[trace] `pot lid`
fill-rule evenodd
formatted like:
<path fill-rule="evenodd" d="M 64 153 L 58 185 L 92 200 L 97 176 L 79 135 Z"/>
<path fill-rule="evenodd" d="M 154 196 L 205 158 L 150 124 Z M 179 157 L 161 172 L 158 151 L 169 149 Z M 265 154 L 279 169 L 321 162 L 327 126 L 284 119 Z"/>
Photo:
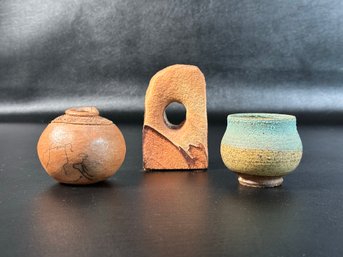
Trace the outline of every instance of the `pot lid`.
<path fill-rule="evenodd" d="M 98 109 L 95 107 L 77 107 L 75 108 L 70 108 L 65 111 L 65 114 L 58 117 L 51 121 L 51 123 L 64 123 L 69 124 L 88 125 L 108 125 L 113 124 L 113 122 L 105 118 L 100 116 Z"/>

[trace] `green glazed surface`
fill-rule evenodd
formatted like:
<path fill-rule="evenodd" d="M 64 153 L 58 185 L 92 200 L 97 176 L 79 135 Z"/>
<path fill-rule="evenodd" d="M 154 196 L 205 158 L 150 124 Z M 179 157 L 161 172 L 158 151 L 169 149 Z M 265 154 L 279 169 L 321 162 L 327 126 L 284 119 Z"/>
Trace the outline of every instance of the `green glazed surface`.
<path fill-rule="evenodd" d="M 254 113 L 244 113 L 242 114 L 232 114 L 227 116 L 227 128 L 222 140 L 222 144 L 228 145 L 240 148 L 245 148 L 269 150 L 289 150 L 302 151 L 302 143 L 298 134 L 296 126 L 296 118 L 290 115 L 280 114 Z"/>

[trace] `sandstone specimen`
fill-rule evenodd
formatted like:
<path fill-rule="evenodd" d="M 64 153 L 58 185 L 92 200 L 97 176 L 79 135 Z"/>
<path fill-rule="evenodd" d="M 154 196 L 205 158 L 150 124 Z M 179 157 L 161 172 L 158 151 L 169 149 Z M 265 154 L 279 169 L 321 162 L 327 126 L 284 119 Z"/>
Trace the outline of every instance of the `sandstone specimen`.
<path fill-rule="evenodd" d="M 126 148 L 124 137 L 116 125 L 111 121 L 100 116 L 98 110 L 94 107 L 83 107 L 81 108 L 73 108 L 66 110 L 65 115 L 59 116 L 51 122 L 43 132 L 39 139 L 37 147 L 38 155 L 42 165 L 48 174 L 58 181 L 63 183 L 74 184 L 92 184 L 106 179 L 114 174 L 122 164 L 125 158 Z"/>
<path fill-rule="evenodd" d="M 145 110 L 143 132 L 143 164 L 144 170 L 180 170 L 207 169 L 208 165 L 207 126 L 206 93 L 206 85 L 204 76 L 198 67 L 190 65 L 174 65 L 166 68 L 155 74 L 152 78 L 146 93 L 145 104 Z M 173 102 L 177 102 L 183 104 L 186 110 L 186 118 L 184 122 L 179 125 L 174 125 L 169 122 L 166 117 L 165 112 L 166 107 Z"/>

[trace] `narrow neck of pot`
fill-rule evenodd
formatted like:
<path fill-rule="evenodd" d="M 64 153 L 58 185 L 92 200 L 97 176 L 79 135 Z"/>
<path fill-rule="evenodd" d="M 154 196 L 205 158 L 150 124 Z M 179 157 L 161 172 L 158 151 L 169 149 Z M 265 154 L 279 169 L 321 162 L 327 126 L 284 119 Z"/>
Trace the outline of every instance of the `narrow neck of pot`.
<path fill-rule="evenodd" d="M 109 120 L 100 116 L 98 111 L 97 108 L 93 107 L 78 107 L 76 108 L 72 108 L 68 109 L 65 111 L 65 115 L 62 115 L 56 118 L 51 122 L 54 123 L 62 123 L 66 124 L 83 125 L 113 125 L 112 121 Z"/>

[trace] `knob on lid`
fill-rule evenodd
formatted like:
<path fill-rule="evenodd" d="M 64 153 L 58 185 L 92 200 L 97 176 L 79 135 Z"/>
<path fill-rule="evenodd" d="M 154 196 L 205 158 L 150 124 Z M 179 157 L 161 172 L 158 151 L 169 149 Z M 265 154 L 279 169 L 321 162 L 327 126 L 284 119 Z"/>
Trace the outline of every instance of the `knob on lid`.
<path fill-rule="evenodd" d="M 79 107 L 75 108 L 70 108 L 65 111 L 65 114 L 73 116 L 89 116 L 87 117 L 94 116 L 99 116 L 99 112 L 97 108 L 95 107 Z"/>

